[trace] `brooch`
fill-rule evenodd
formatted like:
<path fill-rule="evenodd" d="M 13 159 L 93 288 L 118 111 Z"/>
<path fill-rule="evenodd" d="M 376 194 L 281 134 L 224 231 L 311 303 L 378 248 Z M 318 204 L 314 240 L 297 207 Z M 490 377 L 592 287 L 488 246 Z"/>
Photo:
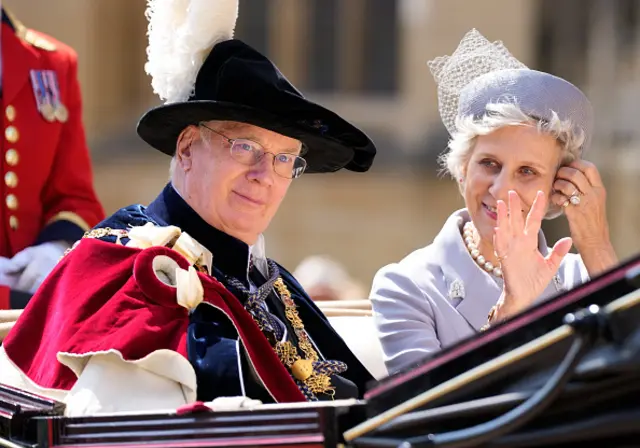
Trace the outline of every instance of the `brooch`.
<path fill-rule="evenodd" d="M 455 299 L 457 298 L 464 299 L 465 295 L 464 285 L 462 281 L 459 279 L 455 279 L 450 285 L 448 294 L 450 299 Z"/>

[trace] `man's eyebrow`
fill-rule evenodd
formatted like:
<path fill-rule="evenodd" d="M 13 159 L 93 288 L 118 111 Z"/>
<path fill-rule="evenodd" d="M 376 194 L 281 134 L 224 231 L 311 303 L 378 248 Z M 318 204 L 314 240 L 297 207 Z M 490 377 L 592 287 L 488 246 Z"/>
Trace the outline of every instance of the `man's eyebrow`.
<path fill-rule="evenodd" d="M 292 153 L 298 155 L 302 152 L 302 143 L 300 143 L 299 146 L 295 147 L 287 148 L 283 150 L 278 151 L 278 153 Z M 259 140 L 255 135 L 251 134 L 247 135 L 249 136 L 236 137 L 238 138 L 242 138 L 250 140 L 260 144 L 263 148 L 267 146 Z"/>

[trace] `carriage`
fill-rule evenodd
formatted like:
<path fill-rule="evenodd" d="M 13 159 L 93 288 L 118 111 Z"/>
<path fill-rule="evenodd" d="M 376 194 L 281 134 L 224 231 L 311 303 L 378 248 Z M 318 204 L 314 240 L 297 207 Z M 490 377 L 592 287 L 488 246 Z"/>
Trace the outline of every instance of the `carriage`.
<path fill-rule="evenodd" d="M 146 413 L 105 414 L 83 417 L 64 417 L 64 404 L 7 386 L 0 386 L 0 447 L 217 447 L 450 447 L 489 446 L 493 447 L 582 446 L 587 442 L 608 447 L 637 447 L 640 428 L 640 255 L 572 291 L 566 292 L 472 338 L 463 341 L 413 365 L 370 384 L 363 400 L 262 405 L 246 410 L 213 411 L 201 402 L 183 408 Z"/>

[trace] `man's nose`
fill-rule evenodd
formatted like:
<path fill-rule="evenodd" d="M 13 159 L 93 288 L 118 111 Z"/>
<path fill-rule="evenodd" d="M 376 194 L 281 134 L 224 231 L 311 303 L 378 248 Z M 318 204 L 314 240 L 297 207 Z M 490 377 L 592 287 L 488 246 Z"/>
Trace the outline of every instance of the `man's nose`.
<path fill-rule="evenodd" d="M 258 159 L 249 172 L 249 178 L 252 180 L 256 180 L 260 182 L 269 184 L 273 183 L 273 179 L 276 174 L 274 170 L 274 159 L 275 155 L 268 152 L 264 152 Z"/>

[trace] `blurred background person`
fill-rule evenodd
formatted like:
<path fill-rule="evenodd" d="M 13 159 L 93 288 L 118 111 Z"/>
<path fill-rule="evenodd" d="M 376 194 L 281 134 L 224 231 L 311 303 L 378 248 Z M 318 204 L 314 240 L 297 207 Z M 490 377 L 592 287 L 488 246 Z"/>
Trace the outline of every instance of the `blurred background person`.
<path fill-rule="evenodd" d="M 356 356 L 376 379 L 380 379 L 387 375 L 387 371 L 383 359 L 382 347 L 375 328 L 374 322 L 371 318 L 372 314 L 371 303 L 368 298 L 366 289 L 357 281 L 352 278 L 344 266 L 338 261 L 327 255 L 312 255 L 304 259 L 295 269 L 294 275 L 314 302 L 323 312 L 332 326 L 340 335 Z"/>
<path fill-rule="evenodd" d="M 357 281 L 353 280 L 343 265 L 329 256 L 323 255 L 314 255 L 306 258 L 297 266 L 294 272 L 294 277 L 296 277 L 305 290 L 314 301 L 324 301 L 357 300 L 366 299 L 366 293 L 364 288 Z"/>
<path fill-rule="evenodd" d="M 25 27 L 3 4 L 1 39 L 2 64 L 1 73 L 3 134 L 1 166 L 3 174 L 0 235 L 0 309 L 22 308 L 31 293 L 35 291 L 67 249 L 89 229 L 104 217 L 104 212 L 93 187 L 92 169 L 83 126 L 81 93 L 77 77 L 77 57 L 73 49 L 49 36 Z M 25 292 L 27 295 L 10 294 L 10 290 Z"/>

